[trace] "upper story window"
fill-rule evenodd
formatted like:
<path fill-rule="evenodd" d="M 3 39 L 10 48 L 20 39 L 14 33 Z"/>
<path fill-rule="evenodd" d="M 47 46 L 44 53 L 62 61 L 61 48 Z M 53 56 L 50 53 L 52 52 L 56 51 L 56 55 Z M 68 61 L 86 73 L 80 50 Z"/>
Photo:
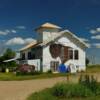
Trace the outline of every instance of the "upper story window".
<path fill-rule="evenodd" d="M 78 60 L 79 58 L 79 51 L 77 50 L 69 49 L 68 52 L 69 57 L 68 55 L 69 60 L 70 59 L 73 59 Z"/>
<path fill-rule="evenodd" d="M 22 53 L 22 60 L 25 60 L 25 53 Z"/>
<path fill-rule="evenodd" d="M 78 50 L 75 50 L 74 53 L 74 57 L 77 61 L 79 58 L 79 54 Z"/>
<path fill-rule="evenodd" d="M 32 57 L 32 56 L 31 52 L 28 52 L 28 59 L 31 59 Z"/>
<path fill-rule="evenodd" d="M 68 57 L 69 59 L 73 59 L 73 49 L 69 49 L 68 52 L 69 57 L 68 55 Z"/>

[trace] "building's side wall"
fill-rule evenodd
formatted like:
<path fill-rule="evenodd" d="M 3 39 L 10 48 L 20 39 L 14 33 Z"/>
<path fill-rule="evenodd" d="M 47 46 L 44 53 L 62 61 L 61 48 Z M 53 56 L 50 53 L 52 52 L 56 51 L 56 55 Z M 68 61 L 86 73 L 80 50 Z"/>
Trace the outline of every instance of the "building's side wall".
<path fill-rule="evenodd" d="M 41 71 L 42 69 L 41 64 L 42 64 L 41 60 L 42 56 L 42 48 L 40 48 L 36 50 L 35 50 L 31 48 L 24 51 L 21 51 L 20 55 L 22 59 L 22 53 L 25 53 L 25 59 L 23 59 L 20 63 L 20 64 L 24 64 L 33 65 L 35 66 L 35 70 L 37 71 Z M 36 55 L 35 58 L 36 59 L 28 59 L 28 52 L 31 52 Z"/>
<path fill-rule="evenodd" d="M 45 72 L 49 70 L 50 68 L 50 62 L 52 59 L 52 58 L 49 51 L 49 46 L 45 47 L 43 49 L 43 72 Z"/>
<path fill-rule="evenodd" d="M 74 60 L 69 60 L 64 64 L 68 66 L 69 64 L 73 64 L 79 67 L 79 70 L 85 70 L 86 66 L 85 65 L 85 51 L 81 48 L 69 40 L 67 37 L 64 36 L 60 38 L 56 41 L 54 41 L 62 44 L 66 46 L 72 47 L 74 49 L 79 51 L 79 59 L 77 60 L 72 59 Z M 61 64 L 61 62 L 59 58 L 56 59 L 52 58 L 49 50 L 49 45 L 43 48 L 43 71 L 45 72 L 50 69 L 50 62 L 53 61 L 58 61 L 58 59 Z"/>
<path fill-rule="evenodd" d="M 57 37 L 58 33 L 56 29 L 50 29 L 52 30 L 46 29 L 45 28 L 45 32 L 44 30 L 42 34 L 43 34 L 43 41 L 49 40 L 53 40 L 56 35 Z"/>
<path fill-rule="evenodd" d="M 64 44 L 66 46 L 72 47 L 74 50 L 78 50 L 79 52 L 79 59 L 78 60 L 72 59 L 74 60 L 69 60 L 65 63 L 66 65 L 73 64 L 79 67 L 79 70 L 85 70 L 86 69 L 85 58 L 85 54 L 86 56 L 85 51 L 85 50 L 81 48 L 71 41 L 66 37 L 61 37 L 63 38 L 58 39 L 58 42 Z"/>
<path fill-rule="evenodd" d="M 40 59 L 36 59 L 32 60 L 28 60 L 27 63 L 28 61 L 28 65 L 34 65 L 35 67 L 35 71 L 40 71 L 41 70 L 40 67 Z"/>
<path fill-rule="evenodd" d="M 52 58 L 52 57 L 49 51 L 50 46 L 49 45 L 43 48 L 43 72 L 45 72 L 51 69 L 50 62 L 53 61 L 59 61 L 60 64 L 61 62 L 61 61 L 59 57 L 55 58 L 57 59 Z"/>

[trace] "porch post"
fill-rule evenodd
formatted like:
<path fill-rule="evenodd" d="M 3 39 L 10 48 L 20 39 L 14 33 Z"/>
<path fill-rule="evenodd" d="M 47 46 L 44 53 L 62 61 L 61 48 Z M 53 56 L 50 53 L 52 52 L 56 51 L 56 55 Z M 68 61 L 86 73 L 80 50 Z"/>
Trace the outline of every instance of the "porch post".
<path fill-rule="evenodd" d="M 74 57 L 75 52 L 74 54 L 74 48 L 73 51 L 73 62 L 74 60 L 75 55 Z"/>

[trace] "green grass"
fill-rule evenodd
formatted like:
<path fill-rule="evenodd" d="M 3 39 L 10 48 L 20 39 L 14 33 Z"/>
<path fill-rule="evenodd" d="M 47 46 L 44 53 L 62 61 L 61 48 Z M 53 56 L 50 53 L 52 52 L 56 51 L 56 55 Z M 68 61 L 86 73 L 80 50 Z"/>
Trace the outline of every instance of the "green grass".
<path fill-rule="evenodd" d="M 66 72 L 65 74 L 56 73 L 58 74 L 44 73 L 36 75 L 16 75 L 13 73 L 0 73 L 0 81 L 7 81 L 20 80 L 25 80 L 38 79 L 48 78 L 59 77 L 66 77 L 67 76 Z M 100 71 L 100 65 L 91 65 L 93 66 L 88 66 L 86 72 L 82 73 L 84 74 L 93 73 L 99 73 Z M 75 78 L 77 76 L 81 75 L 79 74 L 81 73 L 77 74 L 76 73 L 75 77 L 74 76 L 75 75 L 69 75 L 74 77 Z"/>
<path fill-rule="evenodd" d="M 49 90 L 45 90 L 38 93 L 35 93 L 31 95 L 29 95 L 31 96 L 26 99 L 29 100 L 100 100 L 100 96 L 89 97 L 85 98 L 79 97 L 74 98 L 76 97 L 72 98 L 58 98 L 54 96 L 49 93 Z"/>
<path fill-rule="evenodd" d="M 100 65 L 90 65 L 88 66 L 87 67 L 86 72 L 89 73 L 99 73 L 100 71 Z"/>
<path fill-rule="evenodd" d="M 20 80 L 18 81 L 22 80 L 26 80 L 37 79 L 42 79 L 49 78 L 60 77 L 68 75 L 66 74 L 59 74 L 61 73 L 54 74 L 44 73 L 37 75 L 16 75 L 12 73 L 0 73 L 0 81 L 7 81 Z"/>
<path fill-rule="evenodd" d="M 68 87 L 69 86 L 70 86 L 70 84 L 66 84 L 66 86 L 62 87 L 64 86 L 58 87 L 60 86 L 57 87 L 57 85 L 52 88 L 45 89 L 39 92 L 34 93 L 30 95 L 27 99 L 28 100 L 100 100 L 100 95 L 96 96 L 92 95 L 92 94 L 87 94 L 86 92 L 82 92 L 85 90 L 82 86 L 82 89 L 80 89 L 81 86 L 77 84 L 73 84 L 71 85 L 72 87 Z M 62 91 L 66 93 L 66 91 L 61 90 L 63 89 L 61 88 L 64 88 L 66 90 L 66 88 L 67 88 L 67 92 L 69 92 L 69 93 L 73 92 L 74 96 L 69 97 L 57 96 L 53 95 L 52 91 L 56 90 L 57 89 L 58 89 L 58 91 L 62 92 Z M 77 95 L 78 91 L 80 93 L 81 92 L 83 96 L 78 96 L 78 93 Z M 86 91 L 89 93 L 91 93 L 91 91 Z M 84 97 L 84 94 L 86 95 L 88 96 Z M 75 92 L 76 91 L 77 89 L 77 92 Z"/>
<path fill-rule="evenodd" d="M 31 94 L 27 99 L 28 100 L 100 100 L 100 96 L 95 96 L 83 98 L 82 97 L 78 97 L 66 98 L 60 98 L 56 97 L 51 94 L 50 95 L 49 89 L 46 89 L 38 93 Z"/>
<path fill-rule="evenodd" d="M 54 96 L 49 93 L 49 90 L 45 90 L 43 91 L 42 91 L 38 93 L 32 94 L 29 98 L 28 96 L 27 100 L 100 100 L 100 96 L 89 97 L 85 98 L 79 97 L 74 98 L 76 97 L 72 98 L 58 98 Z"/>
<path fill-rule="evenodd" d="M 34 93 L 30 95 L 27 99 L 28 100 L 100 100 L 100 83 L 98 83 L 96 79 L 93 78 L 95 77 L 88 75 L 84 76 L 83 74 L 83 78 L 81 77 L 79 77 L 83 79 L 84 77 L 84 81 L 79 79 L 79 82 L 77 83 L 68 82 L 68 83 L 65 82 L 56 84 L 56 85 L 51 88 L 45 89 L 39 92 Z"/>

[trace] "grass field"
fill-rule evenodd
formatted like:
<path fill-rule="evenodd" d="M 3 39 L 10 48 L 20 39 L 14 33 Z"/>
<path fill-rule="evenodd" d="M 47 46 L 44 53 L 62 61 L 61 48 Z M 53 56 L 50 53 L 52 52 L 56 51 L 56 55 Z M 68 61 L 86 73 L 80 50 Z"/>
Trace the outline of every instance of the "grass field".
<path fill-rule="evenodd" d="M 32 94 L 31 93 L 30 97 L 27 98 L 27 100 L 100 100 L 100 96 L 96 96 L 92 97 L 94 96 L 90 97 L 82 98 L 81 97 L 71 98 L 59 98 L 55 97 L 49 93 L 49 90 L 45 90 L 38 93 Z"/>
<path fill-rule="evenodd" d="M 61 77 L 64 76 L 62 77 L 66 76 L 65 77 L 69 74 L 64 73 L 66 74 L 59 74 L 61 73 L 54 74 L 48 73 L 44 73 L 36 75 L 16 75 L 13 73 L 0 73 L 0 80 L 3 81 L 7 81 L 20 80 L 26 80 L 37 79 L 50 78 L 57 77 Z M 91 65 L 93 66 L 88 66 L 86 72 L 82 72 L 82 74 L 87 74 L 92 73 L 90 74 L 95 73 L 99 73 L 100 71 L 100 65 Z M 78 76 L 80 73 L 77 74 L 77 75 Z M 72 76 L 74 75 L 69 75 Z"/>
<path fill-rule="evenodd" d="M 90 65 L 88 66 L 87 67 L 86 72 L 89 73 L 99 73 L 100 71 L 100 65 Z"/>
<path fill-rule="evenodd" d="M 90 96 L 83 98 L 85 97 L 77 97 L 65 98 L 59 97 L 52 95 L 51 90 L 52 92 L 52 88 L 48 89 L 46 89 L 36 93 L 31 94 L 27 99 L 28 100 L 100 100 L 100 95 L 96 96 Z M 85 74 L 96 74 L 100 73 L 100 65 L 91 65 L 93 66 L 88 66 L 86 72 L 82 72 L 83 76 Z M 80 75 L 79 73 L 78 75 Z M 61 91 L 62 91 L 62 90 L 61 89 Z M 80 91 L 81 93 L 81 90 Z"/>
<path fill-rule="evenodd" d="M 0 81 L 7 81 L 20 80 L 18 81 L 25 80 L 38 79 L 52 78 L 55 77 L 62 77 L 68 75 L 66 74 L 59 74 L 61 73 L 53 74 L 45 73 L 37 75 L 18 75 L 18 76 L 12 73 L 0 73 Z"/>
<path fill-rule="evenodd" d="M 59 96 L 55 96 L 52 94 L 52 91 L 54 89 L 54 87 L 52 88 L 45 89 L 39 92 L 37 92 L 30 95 L 29 97 L 27 98 L 27 100 L 100 100 L 100 95 L 97 96 L 95 96 L 91 94 L 90 96 L 86 96 L 86 97 L 75 96 L 75 97 L 59 97 Z M 78 95 L 78 93 L 82 93 L 83 91 L 79 89 L 79 90 L 76 90 L 76 94 L 74 89 L 75 89 L 76 87 L 73 86 L 72 88 L 71 87 L 69 87 L 69 90 L 70 88 L 73 89 L 72 91 L 74 90 L 74 93 L 75 95 Z M 62 91 L 65 92 L 62 90 L 60 91 L 60 94 Z M 59 87 L 58 89 L 60 89 Z M 78 93 L 77 92 L 78 91 Z M 66 87 L 65 87 L 66 88 Z M 69 91 L 70 91 L 70 90 Z M 85 93 L 86 93 L 86 92 Z"/>

